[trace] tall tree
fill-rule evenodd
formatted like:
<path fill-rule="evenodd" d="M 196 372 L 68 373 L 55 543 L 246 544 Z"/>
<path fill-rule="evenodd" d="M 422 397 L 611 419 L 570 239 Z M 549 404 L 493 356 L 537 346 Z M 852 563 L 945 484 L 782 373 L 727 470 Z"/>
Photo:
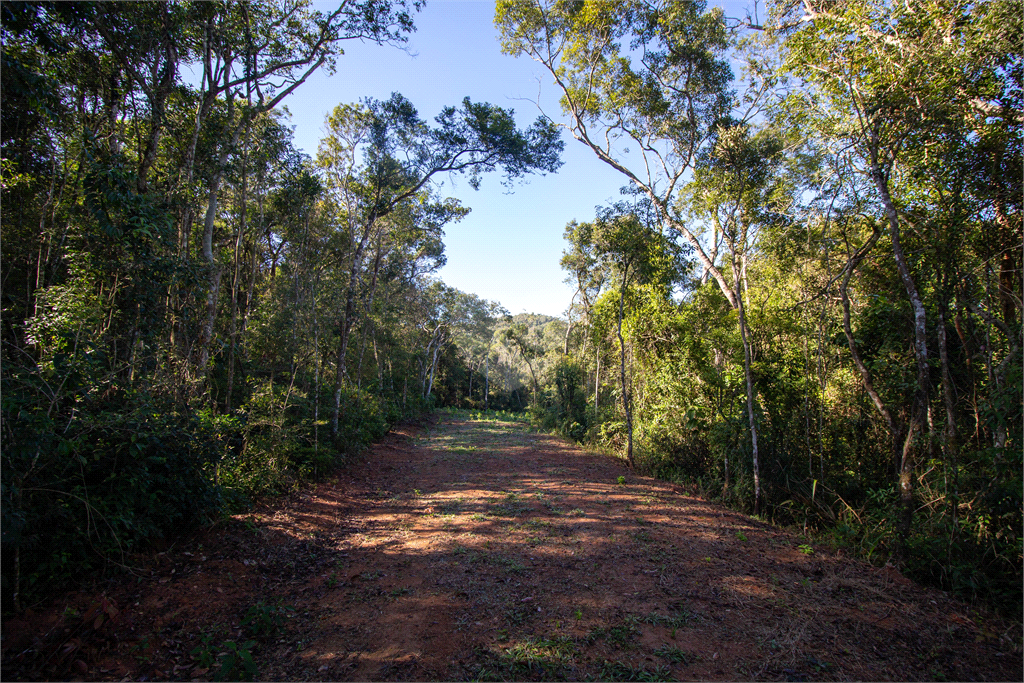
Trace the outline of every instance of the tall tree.
<path fill-rule="evenodd" d="M 444 174 L 468 174 L 471 185 L 478 187 L 483 173 L 502 170 L 507 184 L 531 172 L 555 172 L 561 164 L 559 157 L 563 144 L 555 127 L 540 119 L 524 132 L 516 128 L 512 111 L 464 99 L 461 108 L 447 107 L 439 114 L 434 128 L 421 119 L 412 104 L 397 93 L 386 101 L 369 100 L 364 106 L 339 106 L 327 120 L 329 135 L 321 145 L 320 162 L 332 179 L 348 221 L 353 247 L 344 311 L 339 317 L 339 342 L 336 369 L 336 383 L 332 430 L 337 434 L 342 386 L 347 379 L 346 359 L 350 332 L 356 316 L 356 294 L 365 251 L 384 219 L 401 206 L 417 197 L 425 198 L 437 178 Z M 440 226 L 466 214 L 466 210 L 450 199 L 425 208 L 425 216 Z"/>

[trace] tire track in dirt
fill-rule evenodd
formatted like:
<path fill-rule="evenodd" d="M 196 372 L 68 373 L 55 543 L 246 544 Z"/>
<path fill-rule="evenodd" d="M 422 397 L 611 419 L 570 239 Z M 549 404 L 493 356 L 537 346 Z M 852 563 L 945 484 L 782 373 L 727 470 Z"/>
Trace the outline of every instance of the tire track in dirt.
<path fill-rule="evenodd" d="M 893 572 L 821 551 L 811 552 L 797 536 L 689 495 L 669 483 L 633 475 L 616 459 L 591 453 L 508 420 L 472 420 L 464 413 L 444 413 L 427 429 L 399 428 L 338 477 L 198 535 L 185 546 L 154 557 L 143 583 L 119 585 L 105 592 L 123 606 L 116 624 L 62 665 L 81 661 L 92 679 L 207 679 L 218 674 L 227 642 L 248 644 L 260 679 L 343 680 L 585 680 L 759 679 L 780 680 L 1021 680 L 1020 628 L 976 613 L 939 592 L 922 589 Z M 59 643 L 63 620 L 51 613 L 5 626 L 5 632 L 49 629 L 50 638 L 36 637 L 38 654 Z M 82 593 L 63 601 L 86 609 L 96 594 Z M 5 661 L 16 650 L 5 635 Z M 201 660 L 203 642 L 214 659 Z"/>

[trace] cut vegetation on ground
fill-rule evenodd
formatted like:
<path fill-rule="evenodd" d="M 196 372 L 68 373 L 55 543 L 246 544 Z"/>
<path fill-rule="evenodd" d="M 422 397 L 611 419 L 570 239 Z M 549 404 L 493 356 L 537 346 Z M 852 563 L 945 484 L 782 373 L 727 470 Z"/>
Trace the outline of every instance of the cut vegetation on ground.
<path fill-rule="evenodd" d="M 327 482 L 204 531 L 150 559 L 147 566 L 113 585 L 55 600 L 4 624 L 3 678 L 81 678 L 93 680 L 664 680 L 1021 680 L 1020 626 L 977 612 L 937 591 L 919 588 L 897 573 L 809 546 L 806 539 L 696 498 L 669 483 L 635 476 L 612 457 L 590 453 L 514 421 L 464 412 L 443 414 L 430 426 L 399 428 L 368 452 L 364 461 Z"/>

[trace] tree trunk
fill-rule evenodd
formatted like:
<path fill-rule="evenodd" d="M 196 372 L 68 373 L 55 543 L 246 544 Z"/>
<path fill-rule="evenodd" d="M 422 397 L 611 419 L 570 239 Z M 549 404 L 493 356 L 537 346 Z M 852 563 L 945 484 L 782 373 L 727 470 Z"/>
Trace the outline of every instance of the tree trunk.
<path fill-rule="evenodd" d="M 732 268 L 736 287 L 736 297 L 740 331 L 744 354 L 744 368 L 748 421 L 751 434 L 753 475 L 754 481 L 754 515 L 760 514 L 761 501 L 762 495 L 760 483 L 758 437 L 756 418 L 754 407 L 755 402 L 751 368 L 751 353 L 745 316 L 744 298 L 741 289 L 741 272 L 734 259 Z"/>
<path fill-rule="evenodd" d="M 339 439 L 338 428 L 340 413 L 340 405 L 341 389 L 347 377 L 347 371 L 346 358 L 350 332 L 354 322 L 356 292 L 359 280 L 362 257 L 376 222 L 376 217 L 370 216 L 354 252 L 349 277 L 344 315 L 339 324 L 339 338 L 336 377 L 335 401 L 332 417 L 332 435 L 334 439 Z"/>
<path fill-rule="evenodd" d="M 633 427 L 630 397 L 626 377 L 626 364 L 624 339 L 621 331 L 623 318 L 624 298 L 628 274 L 628 264 L 623 273 L 620 294 L 617 323 L 617 332 L 620 348 L 620 373 L 622 392 L 622 399 L 626 422 L 627 438 L 627 461 L 632 469 L 634 465 L 633 448 Z"/>
<path fill-rule="evenodd" d="M 362 371 L 366 339 L 368 333 L 372 330 L 373 326 L 371 315 L 375 297 L 375 293 L 377 285 L 380 265 L 383 251 L 382 240 L 378 238 L 376 252 L 368 300 L 366 306 L 366 317 L 367 323 L 364 327 L 360 343 L 359 357 L 357 369 L 357 386 L 361 387 Z"/>
<path fill-rule="evenodd" d="M 238 294 L 240 278 L 240 266 L 239 262 L 241 246 L 247 226 L 247 157 L 249 137 L 247 125 L 245 138 L 246 142 L 242 155 L 242 174 L 240 192 L 240 219 L 233 252 L 233 271 L 231 289 L 231 299 L 230 340 L 228 358 L 226 397 L 225 405 L 227 411 L 231 412 L 234 381 L 237 340 Z"/>
<path fill-rule="evenodd" d="M 958 433 L 956 422 L 954 387 L 950 373 L 945 324 L 946 311 L 948 304 L 944 299 L 939 313 L 938 330 L 938 337 L 939 351 L 942 374 L 942 385 L 943 401 L 946 414 L 946 422 L 942 444 L 945 458 L 953 468 L 953 496 L 946 495 L 950 498 L 950 508 L 953 529 L 955 534 L 958 508 L 958 493 L 959 475 L 958 452 Z"/>
<path fill-rule="evenodd" d="M 928 403 L 930 378 L 928 362 L 925 309 L 902 249 L 898 214 L 890 194 L 887 179 L 878 161 L 879 149 L 877 130 L 869 130 L 871 176 L 881 198 L 890 229 L 891 242 L 899 274 L 914 312 L 914 347 L 917 366 L 917 392 L 901 455 L 899 483 L 901 512 L 897 527 L 900 539 L 901 553 L 905 553 L 907 539 L 910 532 L 914 507 L 913 500 L 913 440 L 917 432 L 923 425 Z"/>

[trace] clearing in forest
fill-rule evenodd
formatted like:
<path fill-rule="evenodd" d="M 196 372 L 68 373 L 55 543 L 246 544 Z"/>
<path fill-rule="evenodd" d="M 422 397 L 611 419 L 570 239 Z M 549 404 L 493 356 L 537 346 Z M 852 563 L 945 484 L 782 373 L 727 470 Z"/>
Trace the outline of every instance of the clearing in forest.
<path fill-rule="evenodd" d="M 7 621 L 4 630 L 4 679 L 69 676 L 97 680 L 193 680 L 254 678 L 270 680 L 670 680 L 674 679 L 851 680 L 1022 680 L 1020 626 L 983 615 L 941 593 L 916 586 L 896 572 L 812 548 L 795 535 L 693 497 L 672 484 L 634 475 L 612 457 L 594 454 L 506 419 L 477 419 L 463 412 L 442 414 L 430 426 L 398 428 L 337 477 L 209 529 L 149 559 L 143 576 L 128 576 L 100 591 L 64 596 L 48 608 Z"/>

